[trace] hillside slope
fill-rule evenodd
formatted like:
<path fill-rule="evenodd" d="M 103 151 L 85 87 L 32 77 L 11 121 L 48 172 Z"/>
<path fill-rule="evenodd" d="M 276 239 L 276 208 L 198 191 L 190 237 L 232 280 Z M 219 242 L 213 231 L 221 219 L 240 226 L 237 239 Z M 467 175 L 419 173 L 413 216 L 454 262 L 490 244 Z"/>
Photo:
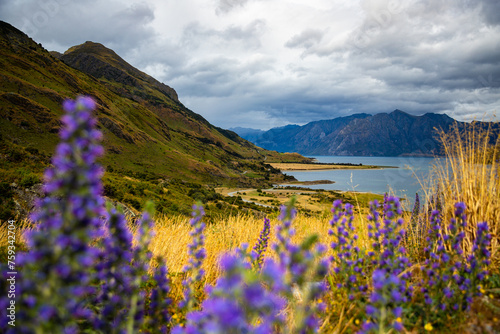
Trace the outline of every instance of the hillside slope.
<path fill-rule="evenodd" d="M 214 127 L 201 116 L 191 111 L 180 103 L 175 90 L 131 66 L 111 50 L 98 43 L 89 42 L 71 48 L 62 55 L 50 53 L 22 32 L 7 23 L 0 21 L 0 171 L 3 189 L 13 182 L 27 186 L 36 183 L 37 176 L 48 165 L 58 139 L 62 100 L 84 94 L 96 99 L 98 124 L 104 135 L 103 143 L 106 153 L 101 162 L 108 172 L 105 177 L 108 195 L 122 200 L 127 199 L 137 207 L 144 202 L 148 192 L 154 191 L 144 185 L 140 191 L 128 191 L 120 188 L 134 188 L 137 182 L 145 181 L 162 185 L 155 194 L 170 190 L 170 183 L 180 184 L 184 183 L 217 185 L 262 186 L 283 178 L 282 174 L 265 166 L 264 161 L 304 159 L 296 155 L 286 156 L 264 150 L 241 138 L 233 132 Z M 162 199 L 175 202 L 178 198 L 166 199 Z"/>

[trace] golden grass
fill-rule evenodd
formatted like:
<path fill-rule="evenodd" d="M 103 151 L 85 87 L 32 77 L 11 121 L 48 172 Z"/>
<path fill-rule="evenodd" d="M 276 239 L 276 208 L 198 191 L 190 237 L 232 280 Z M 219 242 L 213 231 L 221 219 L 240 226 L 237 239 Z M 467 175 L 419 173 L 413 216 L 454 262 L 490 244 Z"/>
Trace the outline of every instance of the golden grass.
<path fill-rule="evenodd" d="M 238 215 L 206 226 L 205 234 L 205 245 L 207 256 L 203 268 L 206 273 L 205 284 L 213 284 L 221 273 L 218 260 L 223 253 L 229 252 L 246 243 L 251 249 L 255 244 L 263 227 L 263 220 L 249 215 Z M 191 229 L 188 218 L 180 216 L 176 217 L 169 217 L 165 216 L 156 220 L 155 235 L 149 248 L 155 256 L 163 256 L 171 273 L 181 273 L 188 260 L 187 248 L 191 240 L 189 233 Z M 291 242 L 298 244 L 308 236 L 312 234 L 317 234 L 320 242 L 327 244 L 331 241 L 328 235 L 328 231 L 330 227 L 329 218 L 308 217 L 299 213 L 291 226 L 297 231 Z M 272 244 L 276 242 L 275 228 L 280 222 L 275 218 L 271 218 L 271 234 L 269 244 L 265 257 L 274 257 L 275 255 L 271 248 Z M 362 220 L 355 219 L 354 223 L 357 228 L 364 229 L 366 225 Z M 366 242 L 365 233 L 360 233 L 360 246 Z"/>
<path fill-rule="evenodd" d="M 434 186 L 427 188 L 427 196 L 437 192 L 441 193 L 444 218 L 447 222 L 453 215 L 454 209 L 453 205 L 458 201 L 466 203 L 467 208 L 468 226 L 466 230 L 466 236 L 464 244 L 464 251 L 470 252 L 475 235 L 477 224 L 484 221 L 488 222 L 491 235 L 492 267 L 498 270 L 500 266 L 500 178 L 499 174 L 500 168 L 499 158 L 500 137 L 491 130 L 491 126 L 486 130 L 480 128 L 473 123 L 465 130 L 460 130 L 456 125 L 453 131 L 447 133 L 441 132 L 440 137 L 445 151 L 446 159 L 442 159 L 434 168 Z"/>
<path fill-rule="evenodd" d="M 9 245 L 9 235 L 12 236 L 12 231 L 14 232 L 15 238 L 15 244 L 25 244 L 24 231 L 31 227 L 31 223 L 25 219 L 26 220 L 17 221 L 17 219 L 13 225 L 15 229 L 9 229 L 9 225 L 7 221 L 0 222 L 0 248 L 5 247 Z"/>

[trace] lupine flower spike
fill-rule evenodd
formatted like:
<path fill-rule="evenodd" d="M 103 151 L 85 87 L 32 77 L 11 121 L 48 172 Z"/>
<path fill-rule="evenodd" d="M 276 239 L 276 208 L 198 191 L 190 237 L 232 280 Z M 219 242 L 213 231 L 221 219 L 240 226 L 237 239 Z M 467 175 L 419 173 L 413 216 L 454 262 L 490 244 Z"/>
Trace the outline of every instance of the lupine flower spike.
<path fill-rule="evenodd" d="M 338 287 L 346 290 L 349 300 L 354 300 L 356 292 L 362 292 L 366 291 L 367 287 L 364 280 L 366 275 L 363 270 L 363 266 L 364 260 L 360 253 L 359 247 L 355 244 L 358 239 L 358 235 L 354 234 L 355 229 L 352 223 L 354 218 L 351 204 L 347 203 L 343 209 L 342 200 L 336 200 L 333 204 L 332 212 L 334 216 L 330 222 L 331 229 L 328 234 L 334 238 L 330 245 L 335 254 L 332 258 L 333 270 L 333 274 Z"/>
<path fill-rule="evenodd" d="M 264 226 L 259 236 L 259 238 L 253 249 L 251 253 L 252 261 L 252 265 L 254 269 L 259 270 L 261 269 L 263 263 L 264 255 L 266 251 L 268 246 L 268 242 L 271 228 L 269 219 L 265 217 L 264 222 Z"/>
<path fill-rule="evenodd" d="M 305 333 L 314 332 L 317 330 L 319 323 L 317 316 L 324 307 L 323 303 L 313 303 L 318 300 L 326 290 L 325 276 L 327 274 L 330 263 L 328 259 L 322 257 L 326 251 L 326 246 L 317 243 L 318 235 L 313 235 L 307 238 L 300 245 L 292 244 L 291 239 L 295 232 L 291 225 L 296 215 L 296 211 L 294 207 L 295 197 L 287 205 L 282 207 L 279 218 L 282 224 L 277 227 L 277 235 L 278 241 L 273 247 L 278 254 L 280 267 L 285 273 L 285 294 L 288 298 L 293 311 L 292 317 L 294 320 L 287 332 L 294 333 Z M 294 295 L 293 290 L 300 296 L 299 301 Z"/>
<path fill-rule="evenodd" d="M 75 101 L 65 101 L 64 106 L 66 113 L 62 120 L 63 124 L 60 134 L 62 141 L 57 147 L 55 155 L 52 160 L 53 167 L 46 171 L 44 189 L 47 195 L 44 199 L 37 202 L 36 211 L 31 218 L 37 223 L 36 228 L 27 234 L 27 242 L 31 251 L 18 256 L 18 265 L 23 266 L 23 278 L 20 284 L 18 321 L 28 330 L 50 332 L 77 332 L 77 321 L 91 318 L 92 314 L 85 304 L 85 299 L 93 290 L 90 286 L 92 268 L 98 253 L 96 249 L 89 246 L 91 240 L 101 232 L 101 217 L 105 215 L 100 178 L 103 170 L 96 164 L 96 160 L 104 151 L 98 143 L 102 137 L 100 132 L 95 128 L 96 122 L 91 113 L 96 104 L 90 97 L 80 97 Z"/>
<path fill-rule="evenodd" d="M 187 276 L 183 283 L 185 291 L 184 295 L 184 299 L 179 306 L 188 312 L 194 308 L 199 306 L 200 302 L 197 296 L 197 287 L 200 283 L 204 275 L 204 271 L 202 268 L 203 261 L 207 255 L 204 247 L 205 239 L 203 232 L 205 228 L 205 224 L 201 221 L 205 213 L 201 204 L 193 206 L 192 218 L 190 222 L 192 229 L 190 233 L 193 241 L 188 245 L 189 261 L 188 265 L 184 268 L 184 272 Z"/>

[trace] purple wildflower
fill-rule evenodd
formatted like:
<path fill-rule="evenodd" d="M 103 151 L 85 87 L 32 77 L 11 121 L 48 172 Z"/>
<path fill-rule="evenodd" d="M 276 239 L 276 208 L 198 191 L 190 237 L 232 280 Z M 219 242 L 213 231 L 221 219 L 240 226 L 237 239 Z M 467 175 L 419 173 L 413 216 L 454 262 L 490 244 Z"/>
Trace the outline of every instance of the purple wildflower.
<path fill-rule="evenodd" d="M 109 209 L 107 221 L 105 225 L 107 237 L 102 240 L 102 247 L 99 260 L 95 267 L 99 288 L 95 299 L 93 303 L 100 306 L 101 310 L 93 322 L 94 327 L 104 332 L 112 332 L 120 328 L 124 330 L 132 326 L 135 330 L 139 330 L 144 314 L 144 307 L 143 302 L 139 296 L 141 296 L 140 285 L 147 279 L 146 274 L 149 264 L 149 256 L 147 252 L 147 246 L 149 242 L 149 224 L 148 213 L 144 213 L 139 230 L 139 243 L 137 247 L 132 247 L 133 236 L 127 226 L 124 215 L 113 209 Z"/>
<path fill-rule="evenodd" d="M 251 253 L 252 259 L 252 266 L 256 269 L 261 269 L 263 261 L 265 251 L 267 250 L 269 237 L 271 228 L 269 219 L 265 217 L 264 222 L 264 226 L 259 236 L 259 238 Z"/>
<path fill-rule="evenodd" d="M 441 222 L 440 215 L 437 211 L 432 212 L 428 240 L 429 245 L 425 250 L 427 257 L 423 270 L 426 279 L 422 284 L 428 288 L 424 295 L 426 313 L 429 317 L 428 322 L 439 322 L 441 318 L 451 310 L 461 311 L 469 308 L 472 298 L 477 292 L 477 288 L 484 277 L 485 268 L 489 263 L 489 257 L 487 251 L 489 236 L 487 232 L 487 224 L 480 223 L 477 227 L 476 238 L 473 245 L 473 252 L 465 257 L 461 246 L 465 235 L 464 231 L 466 227 L 466 207 L 464 203 L 455 203 L 455 216 L 450 219 L 449 225 L 445 228 Z M 481 256 L 479 249 L 486 249 L 485 257 Z"/>
<path fill-rule="evenodd" d="M 171 332 L 175 334 L 187 333 L 271 333 L 276 326 L 280 327 L 284 325 L 284 319 L 281 313 L 286 305 L 284 299 L 280 295 L 282 286 L 276 286 L 276 282 L 282 282 L 284 273 L 271 259 L 265 262 L 260 275 L 250 272 L 242 254 L 235 255 L 225 254 L 221 259 L 221 266 L 224 272 L 213 288 L 207 289 L 208 298 L 202 303 L 200 311 L 193 311 L 187 314 L 187 323 L 185 327 L 177 326 Z M 269 291 L 265 286 L 273 287 Z"/>
<path fill-rule="evenodd" d="M 183 282 L 184 290 L 184 300 L 181 302 L 180 307 L 186 309 L 188 312 L 199 305 L 200 301 L 196 299 L 196 287 L 201 281 L 204 275 L 204 272 L 202 268 L 203 261 L 206 256 L 204 245 L 205 238 L 203 234 L 206 225 L 201 221 L 205 213 L 203 207 L 200 205 L 194 205 L 192 214 L 193 218 L 189 221 L 192 228 L 191 235 L 192 239 L 192 243 L 188 245 L 189 261 L 188 265 L 183 269 L 187 276 Z"/>
<path fill-rule="evenodd" d="M 378 219 L 379 216 L 377 210 L 378 204 L 375 200 L 371 205 L 371 215 L 367 218 L 371 220 L 374 232 L 371 238 L 374 251 L 372 254 L 372 263 L 375 267 L 372 276 L 372 282 L 373 290 L 370 297 L 371 310 L 371 314 L 372 323 L 376 323 L 376 328 L 385 329 L 391 322 L 394 330 L 401 330 L 403 325 L 393 321 L 390 319 L 399 318 L 401 313 L 401 306 L 408 302 L 413 291 L 408 287 L 409 274 L 406 270 L 410 265 L 409 260 L 404 256 L 405 250 L 400 244 L 402 240 L 402 234 L 398 231 L 403 224 L 402 219 L 397 217 L 402 213 L 399 199 L 391 196 L 384 197 L 382 223 Z M 375 313 L 373 309 L 379 310 Z"/>
<path fill-rule="evenodd" d="M 80 320 L 89 320 L 90 312 L 85 312 L 85 297 L 93 291 L 89 284 L 91 280 L 92 266 L 98 254 L 89 244 L 93 237 L 99 234 L 101 223 L 100 217 L 105 214 L 101 182 L 102 168 L 96 164 L 96 159 L 104 152 L 98 143 L 101 138 L 101 133 L 94 128 L 96 123 L 91 113 L 95 104 L 89 97 L 80 97 L 75 101 L 65 103 L 66 114 L 63 118 L 63 126 L 60 133 L 63 142 L 59 144 L 52 160 L 53 166 L 45 172 L 45 189 L 47 196 L 36 203 L 36 210 L 31 219 L 37 223 L 36 228 L 27 233 L 27 242 L 30 248 L 30 252 L 18 257 L 23 266 L 23 278 L 19 283 L 20 290 L 18 320 L 33 331 L 60 332 L 74 328 Z"/>
<path fill-rule="evenodd" d="M 324 281 L 324 274 L 328 271 L 329 262 L 326 258 L 316 262 L 324 254 L 326 247 L 322 245 L 318 245 L 314 248 L 317 242 L 318 237 L 314 235 L 307 238 L 299 245 L 295 245 L 291 243 L 291 238 L 295 232 L 290 226 L 296 214 L 294 206 L 295 198 L 293 198 L 287 206 L 282 206 L 281 213 L 279 217 L 282 223 L 277 227 L 277 237 L 278 241 L 273 248 L 277 252 L 281 269 L 285 272 L 285 283 L 286 289 L 285 294 L 292 304 L 294 322 L 288 332 L 296 332 L 301 333 L 316 328 L 318 324 L 316 316 L 322 306 L 312 302 L 322 296 L 326 289 Z M 295 301 L 292 289 L 298 292 L 301 296 L 302 302 Z"/>
<path fill-rule="evenodd" d="M 364 259 L 358 247 L 354 244 L 358 237 L 355 233 L 355 229 L 352 223 L 353 219 L 353 206 L 348 203 L 343 207 L 341 199 L 334 201 L 332 209 L 333 217 L 330 222 L 331 228 L 328 234 L 335 239 L 330 245 L 336 256 L 332 258 L 333 270 L 335 274 L 336 281 L 343 282 L 341 286 L 345 288 L 348 295 L 351 296 L 355 293 L 362 290 L 365 274 L 363 270 Z"/>
<path fill-rule="evenodd" d="M 154 327 L 159 333 L 167 333 L 167 325 L 171 318 L 167 308 L 171 302 L 168 296 L 170 290 L 167 275 L 167 270 L 166 265 L 162 264 L 163 260 L 161 257 L 155 260 L 159 263 L 159 267 L 155 268 L 153 278 L 155 286 L 152 289 L 150 296 L 150 302 L 147 311 L 147 319 L 150 327 Z"/>

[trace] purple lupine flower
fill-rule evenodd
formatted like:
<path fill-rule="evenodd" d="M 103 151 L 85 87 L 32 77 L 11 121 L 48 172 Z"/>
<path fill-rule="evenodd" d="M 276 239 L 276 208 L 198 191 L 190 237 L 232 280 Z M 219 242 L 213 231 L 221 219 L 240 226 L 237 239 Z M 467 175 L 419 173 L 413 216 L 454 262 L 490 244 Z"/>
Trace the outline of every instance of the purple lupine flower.
<path fill-rule="evenodd" d="M 19 255 L 19 262 L 23 267 L 22 276 L 19 282 L 20 309 L 16 317 L 24 324 L 21 332 L 48 332 L 77 333 L 91 326 L 104 332 L 138 331 L 143 324 L 145 294 L 140 289 L 146 277 L 150 255 L 145 244 L 149 241 L 151 222 L 147 213 L 143 217 L 139 233 L 139 245 L 132 249 L 132 236 L 122 215 L 113 210 L 106 213 L 102 196 L 101 174 L 102 170 L 96 163 L 96 158 L 104 151 L 97 143 L 102 136 L 94 127 L 96 122 L 90 113 L 95 104 L 90 98 L 79 98 L 75 101 L 66 101 L 64 107 L 67 113 L 63 118 L 61 133 L 62 143 L 57 147 L 53 162 L 54 167 L 45 172 L 45 189 L 47 197 L 38 201 L 37 210 L 31 218 L 37 222 L 36 228 L 28 233 L 29 252 Z M 166 285 L 157 277 L 164 291 Z M 105 215 L 108 223 L 102 225 Z"/>
<path fill-rule="evenodd" d="M 53 167 L 46 171 L 44 189 L 47 196 L 36 203 L 36 210 L 31 219 L 36 222 L 36 227 L 25 235 L 31 251 L 18 257 L 23 266 L 23 278 L 19 282 L 19 310 L 16 316 L 27 330 L 51 332 L 62 332 L 76 328 L 81 321 L 89 321 L 90 312 L 86 312 L 85 297 L 94 290 L 89 286 L 91 280 L 92 266 L 96 259 L 97 252 L 89 245 L 93 237 L 97 235 L 101 227 L 101 216 L 105 214 L 101 180 L 102 169 L 95 161 L 104 152 L 98 143 L 101 138 L 100 132 L 95 129 L 95 120 L 91 114 L 95 104 L 89 97 L 80 97 L 75 101 L 67 102 L 63 105 L 66 112 L 60 134 L 63 141 L 56 149 L 56 153 L 52 160 Z"/>
<path fill-rule="evenodd" d="M 407 301 L 405 296 L 406 288 L 404 285 L 404 281 L 394 274 L 390 274 L 384 269 L 376 269 L 373 273 L 372 278 L 373 290 L 370 297 L 370 304 L 366 305 L 365 311 L 369 318 L 365 323 L 362 331 L 367 333 L 381 328 L 384 329 L 388 325 L 392 323 L 392 327 L 397 331 L 402 331 L 404 327 L 400 319 L 402 315 L 402 306 L 395 306 Z"/>
<path fill-rule="evenodd" d="M 425 281 L 421 283 L 427 287 L 424 297 L 426 308 L 427 321 L 437 323 L 451 310 L 460 311 L 468 309 L 480 283 L 484 277 L 483 270 L 489 263 L 488 259 L 478 261 L 478 250 L 485 247 L 489 242 L 483 243 L 488 237 L 483 238 L 485 229 L 484 224 L 478 224 L 472 253 L 465 256 L 462 248 L 467 222 L 465 203 L 456 203 L 454 214 L 446 228 L 441 224 L 440 215 L 436 210 L 431 216 L 431 227 L 429 231 L 428 246 L 424 251 L 428 256 L 423 269 Z"/>
<path fill-rule="evenodd" d="M 393 323 L 392 325 L 395 330 L 399 332 L 403 331 L 404 329 L 404 327 L 402 323 L 399 319 L 396 319 Z"/>
<path fill-rule="evenodd" d="M 353 219 L 353 206 L 347 202 L 344 207 L 341 200 L 334 201 L 332 209 L 333 217 L 330 223 L 329 235 L 334 238 L 330 245 L 336 256 L 332 258 L 333 270 L 336 275 L 336 281 L 341 282 L 341 287 L 344 287 L 350 298 L 354 298 L 354 292 L 362 291 L 363 283 L 366 275 L 363 270 L 364 258 L 360 253 L 358 247 L 354 246 L 354 242 L 359 238 L 355 233 L 355 229 L 352 223 Z M 368 229 L 374 229 L 370 225 Z"/>
<path fill-rule="evenodd" d="M 193 218 L 189 221 L 192 228 L 190 233 L 192 238 L 192 243 L 188 244 L 189 261 L 188 265 L 183 269 L 186 274 L 186 278 L 183 282 L 184 289 L 184 300 L 180 302 L 180 307 L 184 309 L 188 312 L 199 305 L 200 301 L 196 299 L 196 285 L 200 283 L 204 275 L 204 272 L 202 268 L 203 260 L 205 259 L 206 255 L 204 247 L 205 238 L 203 232 L 205 228 L 205 224 L 201 221 L 205 213 L 202 205 L 194 205 L 192 214 Z"/>
<path fill-rule="evenodd" d="M 138 228 L 136 234 L 136 246 L 132 249 L 134 257 L 133 264 L 136 271 L 141 274 L 142 280 L 148 279 L 146 274 L 149 269 L 149 264 L 152 258 L 152 253 L 148 250 L 148 246 L 151 240 L 154 235 L 154 229 L 153 231 L 154 223 L 152 217 L 154 214 L 154 204 L 149 200 L 145 205 L 145 209 L 138 221 Z"/>
<path fill-rule="evenodd" d="M 271 333 L 276 326 L 283 327 L 285 320 L 282 313 L 286 305 L 285 301 L 281 296 L 284 286 L 275 284 L 283 282 L 284 271 L 270 259 L 265 262 L 260 275 L 250 274 L 251 270 L 244 261 L 244 255 L 240 254 L 235 255 L 229 254 L 224 254 L 220 261 L 223 273 L 214 287 L 207 289 L 207 299 L 202 303 L 200 311 L 192 311 L 187 314 L 187 322 L 185 327 L 177 326 L 172 329 L 172 334 L 187 333 Z M 271 287 L 270 291 L 265 286 Z"/>
<path fill-rule="evenodd" d="M 430 226 L 427 239 L 428 246 L 423 251 L 428 256 L 422 269 L 424 276 L 424 280 L 421 284 L 422 287 L 426 287 L 424 295 L 424 304 L 427 310 L 428 322 L 434 322 L 431 318 L 435 317 L 436 312 L 444 311 L 451 302 L 454 302 L 450 299 L 453 295 L 453 291 L 449 286 L 449 279 L 452 273 L 448 264 L 450 260 L 450 255 L 447 250 L 445 244 L 452 241 L 457 242 L 457 239 L 453 237 L 453 231 L 456 231 L 456 219 L 452 218 L 450 225 L 448 229 L 452 234 L 445 234 L 443 230 L 443 225 L 440 212 L 437 210 L 432 210 L 430 217 Z"/>
<path fill-rule="evenodd" d="M 126 322 L 127 319 L 136 315 L 127 313 L 131 305 L 131 297 L 138 294 L 138 287 L 135 281 L 135 276 L 136 272 L 131 264 L 134 258 L 134 251 L 132 247 L 132 234 L 128 228 L 124 215 L 118 212 L 113 208 L 108 211 L 106 222 L 104 226 L 107 237 L 102 240 L 102 248 L 100 254 L 99 260 L 95 267 L 99 288 L 93 303 L 101 306 L 102 310 L 95 318 L 93 322 L 93 327 L 104 332 L 111 332 L 118 329 L 125 330 Z"/>
<path fill-rule="evenodd" d="M 371 237 L 374 250 L 372 254 L 372 263 L 375 267 L 372 276 L 372 282 L 373 290 L 370 297 L 371 311 L 371 323 L 375 323 L 377 328 L 385 328 L 392 323 L 394 330 L 401 330 L 403 324 L 394 322 L 390 319 L 400 318 L 401 306 L 408 302 L 412 294 L 412 290 L 408 286 L 409 274 L 406 270 L 410 265 L 410 261 L 404 256 L 405 252 L 404 248 L 400 246 L 403 234 L 399 230 L 403 224 L 402 218 L 397 218 L 402 212 L 398 198 L 386 195 L 384 199 L 383 208 L 382 222 L 378 221 L 378 202 L 372 202 L 370 208 L 371 213 L 368 218 L 372 223 L 374 233 Z M 379 310 L 374 313 L 373 308 Z"/>
<path fill-rule="evenodd" d="M 252 266 L 256 269 L 260 270 L 262 266 L 265 251 L 267 250 L 269 237 L 271 228 L 269 219 L 265 217 L 264 222 L 264 226 L 259 236 L 259 238 L 251 253 L 252 259 Z"/>
<path fill-rule="evenodd" d="M 149 306 L 147 310 L 147 317 L 149 326 L 155 328 L 160 333 L 168 333 L 167 325 L 169 322 L 171 317 L 168 311 L 168 306 L 170 305 L 171 301 L 168 296 L 170 290 L 167 275 L 167 268 L 165 264 L 162 264 L 163 260 L 161 257 L 155 260 L 159 263 L 159 267 L 155 268 L 153 277 L 155 286 L 151 292 Z"/>
<path fill-rule="evenodd" d="M 481 295 L 481 284 L 487 274 L 487 268 L 490 263 L 490 258 L 491 254 L 489 250 L 491 237 L 489 233 L 489 228 L 487 222 L 481 222 L 477 224 L 476 237 L 473 244 L 472 251 L 467 260 L 463 275 L 466 277 L 462 284 L 466 285 L 469 288 L 465 296 L 468 305 L 470 305 L 470 301 L 474 295 Z"/>
<path fill-rule="evenodd" d="M 313 248 L 317 241 L 318 237 L 314 235 L 304 240 L 301 245 L 295 245 L 291 243 L 291 238 L 295 232 L 291 225 L 296 213 L 294 206 L 295 198 L 293 198 L 288 205 L 282 206 L 280 216 L 281 223 L 277 228 L 277 237 L 278 241 L 273 247 L 278 254 L 279 264 L 285 273 L 285 283 L 286 289 L 285 294 L 289 300 L 294 300 L 292 287 L 302 295 L 302 302 L 293 302 L 293 317 L 294 321 L 291 325 L 289 332 L 297 332 L 299 333 L 316 330 L 318 323 L 316 317 L 322 306 L 311 302 L 317 299 L 325 292 L 326 288 L 324 273 L 328 271 L 329 259 L 323 259 L 317 262 L 315 260 L 322 257 L 327 247 L 321 245 Z"/>

